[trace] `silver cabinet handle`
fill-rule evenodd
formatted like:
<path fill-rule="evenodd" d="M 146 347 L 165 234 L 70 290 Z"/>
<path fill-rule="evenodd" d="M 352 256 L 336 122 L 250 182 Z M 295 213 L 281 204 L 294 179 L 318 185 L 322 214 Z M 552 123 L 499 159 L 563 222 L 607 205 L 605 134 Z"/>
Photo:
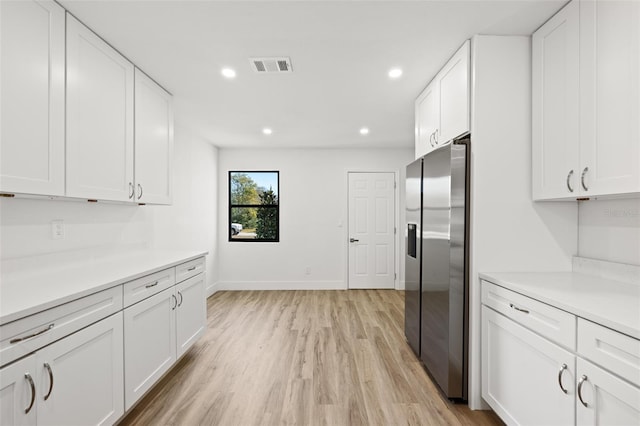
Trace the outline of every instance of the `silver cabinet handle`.
<path fill-rule="evenodd" d="M 158 281 L 153 282 L 155 283 L 145 285 L 145 288 L 151 288 L 157 285 L 158 283 Z"/>
<path fill-rule="evenodd" d="M 49 377 L 50 382 L 50 386 L 48 391 L 44 398 L 45 402 L 49 398 L 53 389 L 54 383 L 54 379 L 52 370 L 49 364 L 48 363 L 44 363 L 44 367 L 47 369 Z"/>
<path fill-rule="evenodd" d="M 434 146 L 433 141 L 434 135 L 433 131 L 430 135 L 430 139 L 429 142 L 432 148 Z"/>
<path fill-rule="evenodd" d="M 11 339 L 9 343 L 14 344 L 37 336 L 47 332 L 54 328 L 54 323 L 52 323 L 44 329 L 30 335 L 23 337 Z"/>
<path fill-rule="evenodd" d="M 137 184 L 138 189 L 139 193 L 137 197 L 138 200 L 142 198 L 143 194 L 143 189 L 141 185 L 142 184 Z"/>
<path fill-rule="evenodd" d="M 585 176 L 589 169 L 588 167 L 585 167 L 581 175 L 581 182 L 582 188 L 586 191 L 588 191 L 588 189 L 585 183 Z"/>
<path fill-rule="evenodd" d="M 562 376 L 564 372 L 568 368 L 566 364 L 562 364 L 562 365 L 558 373 L 558 383 L 561 390 L 564 394 L 567 394 L 568 393 L 567 389 L 564 388 L 562 384 Z"/>
<path fill-rule="evenodd" d="M 188 268 L 187 271 L 192 271 L 196 269 L 196 266 L 195 266 Z"/>
<path fill-rule="evenodd" d="M 179 291 L 178 290 L 178 294 L 180 298 L 180 300 L 177 306 L 180 307 L 182 304 L 183 300 L 183 296 L 181 292 Z"/>
<path fill-rule="evenodd" d="M 525 309 L 520 308 L 515 305 L 512 303 L 510 303 L 510 307 L 520 312 L 522 312 L 528 314 L 530 313 L 530 311 Z"/>
<path fill-rule="evenodd" d="M 357 242 L 359 242 L 359 239 L 350 238 L 350 240 L 348 240 L 352 243 Z"/>
<path fill-rule="evenodd" d="M 178 304 L 178 303 L 177 299 L 175 295 L 171 295 L 172 299 L 173 297 L 174 303 L 174 307 L 173 305 L 172 310 L 175 310 L 177 308 Z"/>
<path fill-rule="evenodd" d="M 25 378 L 28 382 L 30 386 L 31 394 L 31 398 L 29 406 L 24 410 L 25 414 L 29 413 L 33 407 L 35 401 L 36 393 L 34 381 L 29 373 L 25 373 Z"/>
<path fill-rule="evenodd" d="M 437 146 L 438 143 L 438 129 L 436 129 L 434 133 L 434 141 Z"/>
<path fill-rule="evenodd" d="M 571 186 L 570 184 L 570 180 L 574 172 L 573 168 L 568 174 L 567 176 L 566 183 L 568 189 L 570 193 L 574 192 L 574 190 Z"/>
<path fill-rule="evenodd" d="M 134 197 L 135 193 L 134 186 L 132 182 L 129 182 L 129 187 L 130 191 L 129 195 L 129 199 L 132 199 Z"/>
<path fill-rule="evenodd" d="M 582 375 L 582 376 L 578 384 L 578 390 L 577 388 L 578 397 L 580 401 L 583 405 L 584 407 L 588 407 L 588 404 L 583 400 L 582 395 L 582 387 L 583 385 L 588 379 L 586 375 Z"/>

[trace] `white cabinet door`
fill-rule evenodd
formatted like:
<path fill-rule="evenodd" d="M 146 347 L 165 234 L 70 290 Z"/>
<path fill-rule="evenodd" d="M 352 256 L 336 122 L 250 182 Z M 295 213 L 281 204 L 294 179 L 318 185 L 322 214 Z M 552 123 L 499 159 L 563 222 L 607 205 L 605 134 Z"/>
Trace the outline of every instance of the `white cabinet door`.
<path fill-rule="evenodd" d="M 469 131 L 469 127 L 470 67 L 470 41 L 466 41 L 441 71 L 438 76 L 440 88 L 439 104 L 440 118 L 439 130 L 436 135 L 436 144 L 442 144 Z"/>
<path fill-rule="evenodd" d="M 116 422 L 124 412 L 123 381 L 123 334 L 122 313 L 119 312 L 36 352 L 38 373 L 37 392 L 38 397 L 37 418 L 38 425 L 110 425 Z"/>
<path fill-rule="evenodd" d="M 172 186 L 173 119 L 172 110 L 172 96 L 137 68 L 135 74 L 135 168 L 136 200 L 142 203 L 165 204 L 171 204 Z"/>
<path fill-rule="evenodd" d="M 537 200 L 570 197 L 579 195 L 579 110 L 580 106 L 579 89 L 579 2 L 574 0 L 548 21 L 532 35 L 532 171 L 533 199 Z"/>
<path fill-rule="evenodd" d="M 420 95 L 415 102 L 415 134 L 416 138 L 415 147 L 415 157 L 419 158 L 435 148 L 435 139 L 440 120 L 438 107 L 440 94 L 439 83 L 435 78 Z"/>
<path fill-rule="evenodd" d="M 15 426 L 32 425 L 36 425 L 36 415 L 37 409 L 35 381 L 36 381 L 36 362 L 35 355 L 31 355 L 16 362 L 0 369 L 0 425 L 10 425 Z"/>
<path fill-rule="evenodd" d="M 577 362 L 577 377 L 580 383 L 578 387 L 579 391 L 576 401 L 577 425 L 640 425 L 640 388 L 634 386 L 590 363 L 578 357 Z"/>
<path fill-rule="evenodd" d="M 176 312 L 177 354 L 178 358 L 183 354 L 204 334 L 206 327 L 206 308 L 205 285 L 205 274 L 203 273 L 188 279 L 176 285 L 176 296 L 178 300 L 178 306 Z"/>
<path fill-rule="evenodd" d="M 584 185 L 583 192 L 585 196 L 640 192 L 640 1 L 581 1 L 580 6 L 580 64 L 581 128 L 580 175 L 584 174 Z"/>
<path fill-rule="evenodd" d="M 482 313 L 482 396 L 503 420 L 510 425 L 520 424 L 543 425 L 572 425 L 575 421 L 574 401 L 575 395 L 575 359 L 574 355 L 483 305 Z M 562 386 L 567 393 L 563 392 Z"/>
<path fill-rule="evenodd" d="M 67 15 L 67 101 L 66 176 L 67 180 L 66 196 L 117 201 L 133 200 L 134 130 L 133 124 L 134 80 L 134 69 L 131 63 L 71 15 Z"/>
<path fill-rule="evenodd" d="M 0 192 L 52 195 L 64 196 L 64 124 L 65 10 L 53 1 L 30 1 L 0 1 L 0 93 Z"/>
<path fill-rule="evenodd" d="M 124 310 L 124 352 L 125 374 L 125 406 L 127 410 L 149 389 L 153 386 L 156 382 L 173 364 L 176 359 L 176 316 L 175 311 L 179 302 L 174 293 L 174 286 L 129 307 Z"/>

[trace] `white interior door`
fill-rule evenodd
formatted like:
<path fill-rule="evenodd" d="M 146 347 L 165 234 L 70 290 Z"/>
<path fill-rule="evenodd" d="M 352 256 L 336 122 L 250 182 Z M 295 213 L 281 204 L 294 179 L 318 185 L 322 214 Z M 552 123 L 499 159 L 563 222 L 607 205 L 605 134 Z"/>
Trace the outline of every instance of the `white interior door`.
<path fill-rule="evenodd" d="M 348 285 L 349 289 L 394 288 L 395 276 L 395 202 L 394 173 L 386 172 L 376 172 L 370 173 L 348 172 L 349 186 L 349 204 L 348 208 L 349 224 L 349 270 Z"/>

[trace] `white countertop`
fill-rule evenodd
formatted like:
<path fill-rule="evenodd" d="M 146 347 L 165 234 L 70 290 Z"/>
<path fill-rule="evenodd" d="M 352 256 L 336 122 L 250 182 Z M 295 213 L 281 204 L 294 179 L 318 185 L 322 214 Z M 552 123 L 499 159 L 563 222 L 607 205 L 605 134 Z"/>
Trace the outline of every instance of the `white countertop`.
<path fill-rule="evenodd" d="M 559 272 L 533 273 L 479 273 L 480 278 L 576 315 L 633 337 L 640 340 L 640 285 L 631 284 L 582 273 L 568 272 Z"/>
<path fill-rule="evenodd" d="M 190 260 L 206 255 L 204 251 L 177 251 L 144 249 L 129 252 L 76 255 L 72 261 L 53 261 L 45 256 L 30 258 L 18 267 L 7 264 L 3 265 L 0 286 L 0 326 L 16 320 L 123 283 Z"/>

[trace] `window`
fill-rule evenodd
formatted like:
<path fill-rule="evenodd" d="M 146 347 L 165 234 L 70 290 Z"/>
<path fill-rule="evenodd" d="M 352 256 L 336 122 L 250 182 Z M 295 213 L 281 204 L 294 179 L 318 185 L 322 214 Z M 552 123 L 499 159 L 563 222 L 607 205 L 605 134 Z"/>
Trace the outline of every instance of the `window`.
<path fill-rule="evenodd" d="M 248 241 L 279 242 L 279 171 L 229 171 L 229 241 Z"/>

